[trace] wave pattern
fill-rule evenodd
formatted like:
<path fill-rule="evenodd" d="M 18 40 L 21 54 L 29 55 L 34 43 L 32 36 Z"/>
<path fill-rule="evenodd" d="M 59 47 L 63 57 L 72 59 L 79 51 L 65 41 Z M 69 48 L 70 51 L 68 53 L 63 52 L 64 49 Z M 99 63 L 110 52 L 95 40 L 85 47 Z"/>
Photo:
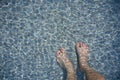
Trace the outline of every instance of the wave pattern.
<path fill-rule="evenodd" d="M 106 77 L 106 80 L 120 80 L 120 64 L 119 60 L 120 56 L 120 22 L 119 24 L 120 18 L 120 10 L 119 1 L 103 0 L 88 0 L 90 1 L 84 0 L 1 0 L 0 3 L 0 59 L 0 78 L 3 80 L 62 80 L 63 74 L 61 69 L 56 62 L 55 53 L 59 48 L 64 47 L 68 52 L 70 58 L 76 67 L 77 63 L 74 46 L 77 41 L 82 41 L 88 44 L 90 49 L 89 59 L 89 63 L 94 69 L 102 74 Z"/>

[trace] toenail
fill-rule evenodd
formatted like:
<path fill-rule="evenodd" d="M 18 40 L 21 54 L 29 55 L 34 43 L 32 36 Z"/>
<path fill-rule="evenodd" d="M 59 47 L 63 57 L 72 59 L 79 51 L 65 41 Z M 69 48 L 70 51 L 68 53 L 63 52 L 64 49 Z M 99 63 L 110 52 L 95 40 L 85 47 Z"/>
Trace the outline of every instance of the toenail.
<path fill-rule="evenodd" d="M 57 54 L 62 54 L 60 52 Z"/>
<path fill-rule="evenodd" d="M 60 51 L 58 51 L 57 54 L 58 56 L 60 53 Z"/>
<path fill-rule="evenodd" d="M 79 47 L 81 47 L 82 43 L 81 45 L 81 41 L 79 44 Z"/>

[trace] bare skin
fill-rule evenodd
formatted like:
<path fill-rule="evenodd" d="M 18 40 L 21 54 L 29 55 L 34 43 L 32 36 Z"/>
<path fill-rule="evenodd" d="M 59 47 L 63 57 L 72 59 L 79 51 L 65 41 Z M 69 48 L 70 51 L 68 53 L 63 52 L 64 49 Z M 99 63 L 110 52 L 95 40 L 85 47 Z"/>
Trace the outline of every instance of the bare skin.
<path fill-rule="evenodd" d="M 85 71 L 86 77 L 86 79 L 89 80 L 105 80 L 105 78 L 100 74 L 94 70 L 90 67 L 89 66 L 87 63 L 88 57 L 88 50 L 89 52 L 87 45 L 85 43 L 81 42 L 77 43 L 76 43 L 75 47 L 76 45 L 76 52 L 78 57 L 78 61 L 79 67 L 84 73 Z"/>
<path fill-rule="evenodd" d="M 61 67 L 65 68 L 65 69 L 67 72 L 67 79 L 65 80 L 77 80 L 76 77 L 75 73 L 76 75 L 73 65 L 69 59 L 66 52 L 65 52 L 64 48 L 61 48 L 61 49 L 57 51 L 56 55 L 57 61 L 60 65 Z"/>
<path fill-rule="evenodd" d="M 75 48 L 76 46 L 76 52 L 78 60 L 78 64 L 80 65 L 78 65 L 81 71 L 82 70 L 86 75 L 86 80 L 105 80 L 103 76 L 94 70 L 90 67 L 89 66 L 87 63 L 88 57 L 88 50 L 89 52 L 87 45 L 85 43 L 81 42 L 80 43 L 76 43 Z M 76 76 L 75 72 L 76 74 L 74 67 L 72 63 L 69 59 L 67 54 L 64 49 L 65 48 L 60 48 L 62 49 L 59 49 L 56 53 L 57 62 L 61 65 L 60 66 L 64 68 L 67 72 L 67 79 L 65 80 L 77 80 Z"/>

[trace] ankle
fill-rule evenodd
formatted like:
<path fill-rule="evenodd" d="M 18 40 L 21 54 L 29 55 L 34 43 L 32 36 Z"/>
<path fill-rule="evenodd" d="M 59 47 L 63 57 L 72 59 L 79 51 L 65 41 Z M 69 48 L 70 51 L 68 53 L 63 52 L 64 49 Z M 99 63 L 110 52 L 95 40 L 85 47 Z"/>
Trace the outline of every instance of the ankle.
<path fill-rule="evenodd" d="M 80 68 L 83 70 L 85 70 L 90 69 L 89 65 L 86 63 L 82 64 L 80 64 Z"/>
<path fill-rule="evenodd" d="M 74 69 L 73 65 L 70 65 L 67 67 L 66 68 L 67 73 L 75 73 L 75 69 Z"/>
<path fill-rule="evenodd" d="M 79 62 L 80 66 L 84 67 L 88 66 L 88 64 L 86 60 L 80 60 Z"/>
<path fill-rule="evenodd" d="M 69 70 L 67 70 L 67 75 L 70 76 L 75 76 L 76 74 L 75 70 L 73 69 Z"/>
<path fill-rule="evenodd" d="M 84 71 L 91 70 L 91 67 L 88 65 L 87 60 L 88 59 L 83 59 L 79 60 L 79 63 L 80 69 Z"/>
<path fill-rule="evenodd" d="M 67 79 L 65 80 L 77 80 L 76 74 L 74 73 L 67 73 Z"/>

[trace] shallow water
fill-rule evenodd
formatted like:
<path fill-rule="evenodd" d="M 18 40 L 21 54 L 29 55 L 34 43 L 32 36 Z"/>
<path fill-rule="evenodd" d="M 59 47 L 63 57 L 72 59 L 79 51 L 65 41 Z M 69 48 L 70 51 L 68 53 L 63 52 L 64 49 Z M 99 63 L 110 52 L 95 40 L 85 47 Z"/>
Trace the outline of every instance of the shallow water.
<path fill-rule="evenodd" d="M 90 48 L 89 61 L 90 66 L 100 73 L 105 76 L 106 80 L 120 80 L 120 60 L 119 62 L 120 54 L 120 21 L 120 5 L 119 7 L 120 2 L 117 0 L 113 1 L 109 0 L 88 0 L 90 1 L 82 0 L 27 0 L 0 0 L 0 79 L 3 80 L 62 80 L 63 76 L 62 70 L 56 62 L 55 53 L 59 48 L 63 47 L 67 50 L 71 60 L 75 66 L 76 69 L 77 63 L 74 46 L 76 42 L 82 41 L 88 44 L 89 48 Z M 84 74 L 80 73 L 78 75 L 78 80 L 82 78 Z"/>

